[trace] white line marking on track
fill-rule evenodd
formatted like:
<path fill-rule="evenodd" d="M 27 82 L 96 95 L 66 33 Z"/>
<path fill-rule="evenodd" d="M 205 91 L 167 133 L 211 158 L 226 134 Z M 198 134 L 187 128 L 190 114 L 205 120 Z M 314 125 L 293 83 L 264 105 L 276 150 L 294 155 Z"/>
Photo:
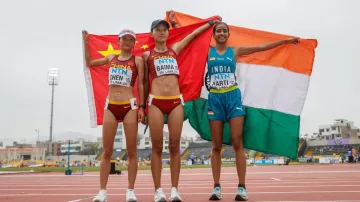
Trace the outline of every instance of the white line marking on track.
<path fill-rule="evenodd" d="M 254 175 L 265 174 L 263 175 L 270 174 L 315 174 L 322 173 L 320 174 L 331 173 L 360 173 L 360 170 L 349 170 L 347 171 L 341 170 L 337 171 L 287 171 L 267 172 L 247 172 L 247 175 Z M 85 177 L 95 177 L 93 176 L 99 177 L 99 174 L 93 175 L 88 175 L 88 174 L 76 176 L 75 175 L 67 176 L 62 174 L 52 175 L 32 174 L 28 174 L 30 175 L 6 175 L 0 176 L 0 178 L 22 178 L 27 177 L 25 178 L 32 177 L 65 177 L 69 178 L 78 177 L 82 178 Z M 181 173 L 181 176 L 193 176 L 205 175 L 209 175 L 213 174 L 209 172 L 207 173 Z M 151 173 L 143 174 L 145 173 L 140 173 L 136 175 L 139 176 L 152 176 L 152 174 Z M 237 173 L 233 172 L 229 172 L 231 173 L 220 173 L 223 175 L 237 175 Z M 166 174 L 162 174 L 162 176 L 170 176 L 170 172 Z M 118 175 L 122 177 L 128 176 L 126 175 Z"/>
<path fill-rule="evenodd" d="M 98 185 L 94 184 L 90 185 L 85 183 L 79 184 L 63 184 L 59 185 L 53 184 L 43 184 L 39 185 L 31 184 L 25 184 L 27 185 L 12 183 L 14 184 L 10 184 L 10 186 L 23 187 L 98 187 Z M 282 181 L 276 181 L 277 185 L 282 184 L 324 184 L 324 181 L 299 181 L 301 182 L 294 180 L 296 181 L 286 181 L 288 182 Z M 258 185 L 270 185 L 275 183 L 274 181 L 269 181 L 267 182 L 248 182 L 245 184 Z M 183 182 L 178 185 L 183 186 L 196 186 L 207 185 L 210 183 L 185 183 Z M 332 181 L 332 184 L 339 183 L 357 183 L 360 181 L 358 180 L 347 180 L 345 181 Z M 127 183 L 108 183 L 108 186 L 127 187 Z M 220 184 L 225 185 L 230 185 L 239 184 L 237 183 L 223 182 Z M 172 184 L 167 183 L 163 183 L 164 186 L 169 186 Z M 154 185 L 151 183 L 141 183 L 149 186 L 150 185 Z M 9 188 L 9 184 L 5 186 Z"/>
<path fill-rule="evenodd" d="M 80 199 L 79 199 L 68 201 L 69 202 L 77 202 L 81 201 L 92 198 L 95 196 L 90 196 L 92 197 L 88 197 Z"/>
<path fill-rule="evenodd" d="M 326 194 L 335 193 L 360 193 L 360 189 L 359 191 L 299 191 L 279 192 L 249 192 L 251 195 L 256 194 L 300 194 L 319 193 L 328 193 Z M 8 197 L 13 196 L 11 197 L 18 196 L 66 196 L 91 196 L 94 194 L 44 194 L 38 193 L 36 194 L 0 194 L 0 197 Z M 185 195 L 209 195 L 209 193 L 208 192 L 204 193 L 196 193 L 190 192 L 192 193 L 184 193 L 186 192 L 180 194 Z M 146 193 L 142 194 L 140 193 L 135 195 L 148 196 L 153 196 L 153 193 Z M 124 196 L 127 194 L 106 194 L 109 196 Z M 234 195 L 234 193 L 233 192 L 229 193 L 221 193 L 224 195 Z M 170 194 L 167 192 L 165 192 L 165 194 Z"/>
<path fill-rule="evenodd" d="M 63 191 L 70 191 L 77 190 L 75 191 L 84 190 L 88 190 L 92 189 L 96 190 L 99 188 L 95 187 L 93 188 L 63 188 L 35 189 L 28 188 L 18 189 L 0 189 L 0 191 L 33 191 L 37 190 L 46 191 L 58 191 L 56 190 Z M 309 188 L 309 186 L 295 186 L 289 185 L 291 186 L 286 185 L 282 186 L 274 186 L 271 185 L 267 186 L 251 186 L 252 189 L 257 188 Z M 322 187 L 320 188 L 327 187 L 360 187 L 360 184 L 342 185 L 333 185 L 329 184 L 331 185 L 313 185 L 310 187 Z M 180 186 L 180 189 L 210 189 L 214 187 L 212 186 L 189 186 L 184 187 Z M 155 188 L 145 187 L 136 187 L 136 190 L 152 190 Z M 127 190 L 127 187 L 123 186 L 125 187 L 113 188 L 106 188 L 109 190 Z M 234 189 L 235 186 L 222 186 L 223 189 Z M 236 184 L 238 183 L 234 183 L 234 185 Z"/>
<path fill-rule="evenodd" d="M 276 178 L 269 178 L 276 181 L 282 181 L 280 179 Z"/>

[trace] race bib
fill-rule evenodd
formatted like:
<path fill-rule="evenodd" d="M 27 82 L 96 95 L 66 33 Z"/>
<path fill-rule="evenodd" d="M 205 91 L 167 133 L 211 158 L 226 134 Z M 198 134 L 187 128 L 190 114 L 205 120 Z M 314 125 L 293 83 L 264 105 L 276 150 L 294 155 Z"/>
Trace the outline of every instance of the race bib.
<path fill-rule="evenodd" d="M 220 89 L 224 88 L 228 88 L 236 84 L 236 80 L 234 74 L 232 73 L 219 73 L 211 75 L 210 82 L 210 84 L 211 88 Z"/>
<path fill-rule="evenodd" d="M 130 87 L 132 76 L 132 70 L 128 69 L 116 68 L 110 68 L 109 75 L 109 85 L 118 85 L 128 87 Z"/>
<path fill-rule="evenodd" d="M 159 76 L 173 74 L 179 75 L 179 71 L 178 66 L 176 59 L 172 58 L 158 58 L 154 60 L 154 65 L 157 76 Z"/>

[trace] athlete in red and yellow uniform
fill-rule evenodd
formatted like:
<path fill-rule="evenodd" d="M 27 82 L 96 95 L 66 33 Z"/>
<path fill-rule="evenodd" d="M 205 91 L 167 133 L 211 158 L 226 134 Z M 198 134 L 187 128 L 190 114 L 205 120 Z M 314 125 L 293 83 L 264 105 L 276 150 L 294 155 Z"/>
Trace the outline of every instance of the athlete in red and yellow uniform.
<path fill-rule="evenodd" d="M 170 196 L 170 201 L 182 201 L 177 189 L 180 172 L 180 138 L 182 130 L 184 115 L 183 106 L 184 102 L 180 91 L 178 79 L 180 75 L 179 68 L 177 60 L 177 56 L 185 46 L 189 43 L 198 35 L 213 25 L 217 21 L 210 21 L 197 29 L 180 41 L 168 48 L 166 42 L 169 32 L 170 25 L 164 20 L 154 20 L 151 26 L 151 35 L 155 41 L 155 48 L 144 53 L 143 56 L 145 63 L 145 75 L 144 79 L 145 95 L 147 95 L 149 78 L 151 79 L 151 87 L 148 99 L 148 121 L 152 143 L 151 168 L 155 187 L 154 202 L 166 201 L 165 195 L 161 187 L 162 152 L 163 148 L 163 137 L 164 115 L 168 116 L 167 122 L 169 130 L 169 139 L 170 160 L 171 180 L 172 186 Z"/>
<path fill-rule="evenodd" d="M 144 78 L 144 62 L 142 58 L 137 56 L 132 55 L 131 51 L 135 44 L 136 34 L 131 30 L 125 29 L 120 32 L 118 41 L 121 48 L 121 52 L 118 56 L 114 55 L 110 55 L 101 59 L 96 60 L 92 60 L 87 45 L 88 32 L 83 31 L 84 46 L 87 65 L 93 67 L 110 64 L 109 73 L 109 92 L 105 106 L 103 122 L 103 151 L 100 172 L 100 193 L 94 198 L 93 202 L 103 202 L 107 201 L 106 189 L 109 173 L 115 135 L 118 126 L 118 122 L 123 122 L 126 137 L 127 153 L 129 161 L 128 172 L 128 187 L 126 195 L 126 201 L 137 201 L 134 192 L 134 185 L 136 177 L 138 165 L 137 158 L 137 146 L 138 122 L 144 123 L 144 111 L 145 105 L 143 80 Z M 138 87 L 140 103 L 140 110 L 133 94 L 133 86 L 138 76 Z"/>

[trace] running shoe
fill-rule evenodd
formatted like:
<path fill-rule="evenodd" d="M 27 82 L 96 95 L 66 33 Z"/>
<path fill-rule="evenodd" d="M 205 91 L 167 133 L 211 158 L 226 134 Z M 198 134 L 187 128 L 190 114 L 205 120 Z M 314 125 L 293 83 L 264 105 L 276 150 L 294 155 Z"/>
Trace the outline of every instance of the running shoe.
<path fill-rule="evenodd" d="M 166 202 L 166 197 L 162 189 L 163 188 L 158 188 L 155 193 L 154 196 L 154 201 L 157 202 Z"/>
<path fill-rule="evenodd" d="M 247 201 L 248 199 L 247 193 L 245 188 L 241 187 L 238 187 L 237 196 L 236 194 L 235 201 Z"/>
<path fill-rule="evenodd" d="M 133 189 L 127 189 L 126 196 L 126 202 L 137 202 L 137 198 L 136 197 Z"/>
<path fill-rule="evenodd" d="M 170 202 L 182 202 L 182 200 L 177 189 L 178 188 L 173 187 L 171 188 L 170 199 L 169 197 Z"/>
<path fill-rule="evenodd" d="M 222 197 L 221 192 L 221 187 L 217 186 L 213 189 L 213 191 L 209 199 L 209 200 L 213 201 L 217 200 L 221 200 Z"/>
<path fill-rule="evenodd" d="M 93 202 L 107 202 L 107 194 L 106 190 L 100 190 L 98 194 L 93 200 Z"/>

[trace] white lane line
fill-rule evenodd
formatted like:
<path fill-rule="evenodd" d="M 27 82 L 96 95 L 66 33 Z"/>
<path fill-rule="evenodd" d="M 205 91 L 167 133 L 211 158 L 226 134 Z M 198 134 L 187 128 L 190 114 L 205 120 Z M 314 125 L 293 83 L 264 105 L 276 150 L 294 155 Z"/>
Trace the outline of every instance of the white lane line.
<path fill-rule="evenodd" d="M 98 188 L 96 187 L 92 187 L 94 188 L 62 188 L 34 189 L 28 188 L 18 189 L 10 189 L 12 188 L 6 189 L 0 189 L 0 191 L 33 191 L 37 190 L 46 191 L 70 191 L 77 190 L 75 191 L 83 190 L 87 190 L 92 189 L 97 190 Z M 300 186 L 298 185 L 294 186 L 290 185 L 276 186 L 271 185 L 267 186 L 251 186 L 252 189 L 257 188 L 309 188 L 309 186 L 308 185 Z M 360 187 L 360 184 L 342 185 L 338 185 L 328 184 L 326 185 L 312 185 L 311 188 L 316 187 L 322 187 L 320 188 L 327 187 Z M 212 186 L 188 186 L 182 187 L 184 186 L 179 185 L 180 189 L 210 189 L 214 187 Z M 136 187 L 136 190 L 152 190 L 155 188 L 149 187 Z M 127 187 L 123 186 L 125 187 L 113 188 L 106 188 L 109 190 L 127 190 Z M 223 189 L 234 189 L 234 186 L 222 186 Z M 236 184 L 235 182 L 234 185 Z"/>
<path fill-rule="evenodd" d="M 359 191 L 346 191 L 340 190 L 338 191 L 333 190 L 329 191 L 303 191 L 275 192 L 248 192 L 253 195 L 256 194 L 300 194 L 319 193 L 325 193 L 329 194 L 334 193 L 360 193 L 360 189 Z M 35 194 L 0 194 L 0 197 L 8 197 L 13 196 L 11 197 L 18 196 L 92 196 L 93 194 L 44 194 L 39 193 Z M 187 193 L 183 192 L 182 195 L 209 195 L 209 193 L 208 192 L 204 193 L 193 193 L 195 192 Z M 153 193 L 140 193 L 135 195 L 148 196 L 153 196 Z M 109 196 L 124 196 L 127 194 L 106 194 Z M 224 192 L 223 195 L 232 195 L 235 193 L 231 192 Z M 166 194 L 170 194 L 167 191 Z"/>

